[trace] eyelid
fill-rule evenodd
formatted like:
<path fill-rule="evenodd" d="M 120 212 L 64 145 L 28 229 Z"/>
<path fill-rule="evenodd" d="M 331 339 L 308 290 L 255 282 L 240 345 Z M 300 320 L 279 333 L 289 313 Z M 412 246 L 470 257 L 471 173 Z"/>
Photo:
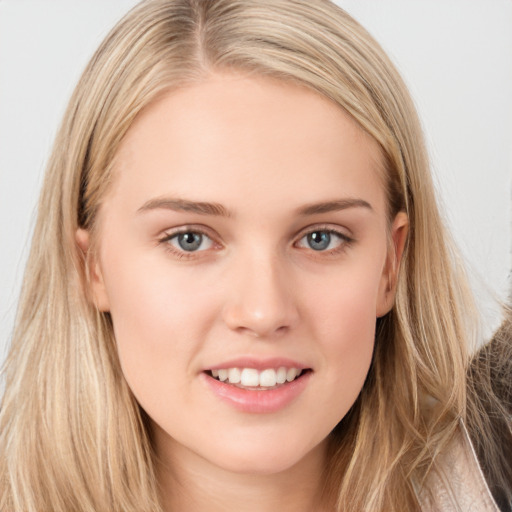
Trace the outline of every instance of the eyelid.
<path fill-rule="evenodd" d="M 319 256 L 334 255 L 342 251 L 343 251 L 355 241 L 352 235 L 347 234 L 340 226 L 329 224 L 315 224 L 302 229 L 297 235 L 293 245 L 300 249 L 309 250 Z M 325 232 L 333 234 L 337 236 L 341 239 L 340 245 L 334 249 L 322 251 L 316 251 L 312 248 L 303 247 L 299 247 L 298 244 L 303 238 L 314 232 Z"/>
<path fill-rule="evenodd" d="M 188 233 L 190 232 L 202 234 L 208 236 L 213 239 L 214 238 L 219 238 L 212 231 L 211 229 L 203 225 L 195 224 L 186 224 L 173 228 L 165 229 L 160 239 L 161 240 L 165 238 L 170 238 L 176 235 L 183 233 Z"/>
<path fill-rule="evenodd" d="M 222 245 L 219 241 L 218 235 L 214 234 L 211 229 L 201 225 L 194 224 L 192 225 L 184 225 L 164 231 L 163 235 L 158 238 L 158 244 L 164 245 L 166 250 L 172 254 L 180 258 L 193 258 L 208 252 L 212 249 L 211 248 L 198 251 L 190 251 L 180 250 L 167 242 L 180 234 L 189 233 L 196 233 L 211 239 L 214 249 L 218 249 L 222 247 Z"/>
<path fill-rule="evenodd" d="M 219 240 L 219 236 L 209 228 L 203 225 L 193 224 L 189 225 L 184 225 L 164 231 L 163 235 L 158 238 L 158 243 L 165 245 L 165 249 L 174 255 L 180 258 L 190 258 L 199 257 L 203 253 L 207 253 L 212 249 L 207 249 L 199 251 L 189 251 L 180 250 L 167 243 L 171 239 L 176 236 L 183 233 L 197 233 L 207 237 L 212 241 L 213 249 L 217 249 L 222 248 L 223 244 Z M 306 250 L 307 248 L 298 247 L 298 243 L 306 236 L 311 233 L 320 231 L 332 233 L 339 237 L 342 241 L 339 246 L 331 250 L 319 251 L 310 248 L 309 251 L 314 252 L 320 256 L 333 255 L 344 250 L 355 241 L 352 235 L 347 234 L 343 228 L 338 225 L 326 224 L 313 224 L 302 229 L 294 238 L 293 246 Z"/>
<path fill-rule="evenodd" d="M 314 224 L 306 227 L 300 230 L 296 236 L 296 239 L 300 239 L 309 234 L 314 232 L 321 231 L 329 232 L 334 233 L 338 235 L 342 238 L 346 240 L 354 240 L 353 236 L 347 232 L 350 230 L 342 228 L 338 225 L 328 224 Z"/>

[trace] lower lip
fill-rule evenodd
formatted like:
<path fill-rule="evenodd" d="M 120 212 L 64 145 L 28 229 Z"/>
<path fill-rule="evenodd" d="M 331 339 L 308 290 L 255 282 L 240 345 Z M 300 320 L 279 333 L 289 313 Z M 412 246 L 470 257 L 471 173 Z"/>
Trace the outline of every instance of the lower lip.
<path fill-rule="evenodd" d="M 256 390 L 244 389 L 218 380 L 205 373 L 201 374 L 205 382 L 215 395 L 232 406 L 240 411 L 250 413 L 273 413 L 285 408 L 299 396 L 303 392 L 309 381 L 312 371 L 307 371 L 298 378 L 291 382 L 286 383 L 274 389 L 266 390 Z"/>

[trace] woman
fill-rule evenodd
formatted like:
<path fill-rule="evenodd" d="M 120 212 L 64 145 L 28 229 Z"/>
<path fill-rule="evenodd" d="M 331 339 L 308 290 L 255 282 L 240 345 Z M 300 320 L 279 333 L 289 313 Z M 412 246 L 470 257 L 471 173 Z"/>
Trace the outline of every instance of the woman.
<path fill-rule="evenodd" d="M 467 412 L 466 372 L 477 329 L 466 281 L 437 209 L 418 120 L 404 84 L 376 42 L 343 11 L 326 1 L 152 1 L 143 2 L 115 27 L 91 60 L 70 102 L 49 163 L 13 343 L 6 366 L 6 389 L 0 419 L 1 440 L 2 510 L 181 510 L 336 510 L 373 511 L 498 509 L 479 471 L 464 425 Z"/>

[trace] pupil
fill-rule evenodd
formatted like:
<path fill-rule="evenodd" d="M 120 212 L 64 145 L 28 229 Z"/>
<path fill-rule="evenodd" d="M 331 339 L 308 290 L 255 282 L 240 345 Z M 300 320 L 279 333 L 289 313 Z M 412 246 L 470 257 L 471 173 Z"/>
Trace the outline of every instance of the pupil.
<path fill-rule="evenodd" d="M 199 248 L 201 244 L 202 240 L 202 234 L 196 233 L 188 232 L 190 233 L 184 233 L 180 234 L 178 238 L 178 242 L 181 248 L 186 251 L 193 251 Z"/>
<path fill-rule="evenodd" d="M 324 231 L 325 232 L 313 232 L 308 235 L 308 242 L 311 248 L 315 250 L 324 250 L 328 247 L 330 243 L 331 237 L 329 233 Z"/>

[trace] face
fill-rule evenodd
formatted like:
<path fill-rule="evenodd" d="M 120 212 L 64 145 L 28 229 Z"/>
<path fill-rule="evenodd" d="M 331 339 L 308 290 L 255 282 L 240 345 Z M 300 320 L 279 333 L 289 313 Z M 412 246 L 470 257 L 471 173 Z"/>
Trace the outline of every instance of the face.
<path fill-rule="evenodd" d="M 121 366 L 131 390 L 152 421 L 157 449 L 163 457 L 193 456 L 233 472 L 271 473 L 288 469 L 323 447 L 327 435 L 349 410 L 361 390 L 371 362 L 376 318 L 389 311 L 393 298 L 392 284 L 406 229 L 406 218 L 401 214 L 389 225 L 379 149 L 340 108 L 311 90 L 265 78 L 250 78 L 239 75 L 216 75 L 206 81 L 168 94 L 144 110 L 131 128 L 118 153 L 114 181 L 99 211 L 97 251 L 93 258 L 92 290 L 98 308 L 111 313 Z M 77 235 L 81 247 L 87 251 L 89 234 L 80 230 Z"/>

